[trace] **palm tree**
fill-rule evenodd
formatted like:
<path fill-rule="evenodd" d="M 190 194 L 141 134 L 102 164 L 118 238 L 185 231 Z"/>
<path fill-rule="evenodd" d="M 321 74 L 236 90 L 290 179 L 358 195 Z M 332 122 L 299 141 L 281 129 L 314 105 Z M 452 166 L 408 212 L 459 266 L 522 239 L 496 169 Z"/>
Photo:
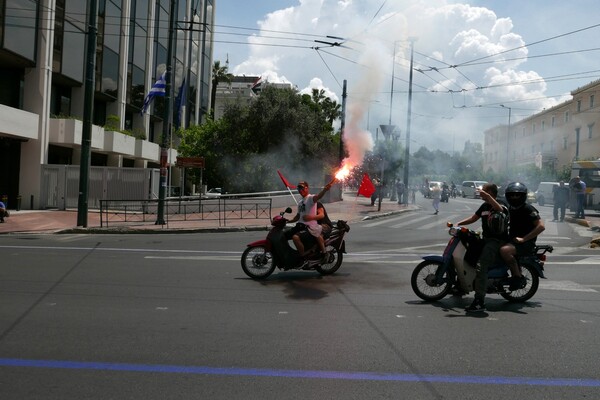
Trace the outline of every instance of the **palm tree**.
<path fill-rule="evenodd" d="M 211 101 L 211 113 L 214 118 L 214 112 L 216 96 L 216 92 L 219 82 L 223 82 L 232 83 L 233 75 L 228 72 L 228 65 L 222 66 L 220 65 L 220 61 L 216 60 L 214 63 L 212 70 L 212 78 Z"/>

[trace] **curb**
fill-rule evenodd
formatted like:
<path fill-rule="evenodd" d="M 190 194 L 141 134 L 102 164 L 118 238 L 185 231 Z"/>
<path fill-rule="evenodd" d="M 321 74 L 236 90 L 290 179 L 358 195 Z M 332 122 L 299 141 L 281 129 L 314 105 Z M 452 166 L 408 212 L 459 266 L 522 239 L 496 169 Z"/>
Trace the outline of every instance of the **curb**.
<path fill-rule="evenodd" d="M 192 233 L 206 233 L 256 231 L 268 231 L 271 226 L 235 226 L 233 227 L 217 227 L 195 228 L 176 228 L 154 229 L 132 228 L 128 227 L 108 228 L 99 228 L 95 227 L 91 228 L 70 228 L 52 232 L 49 233 L 64 234 L 169 234 Z"/>

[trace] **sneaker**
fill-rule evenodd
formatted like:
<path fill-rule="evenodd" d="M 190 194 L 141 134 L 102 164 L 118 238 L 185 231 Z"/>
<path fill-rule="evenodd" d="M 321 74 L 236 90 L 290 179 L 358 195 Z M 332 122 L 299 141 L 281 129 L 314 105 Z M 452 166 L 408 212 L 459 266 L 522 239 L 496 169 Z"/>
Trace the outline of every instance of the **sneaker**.
<path fill-rule="evenodd" d="M 483 300 L 476 298 L 473 301 L 470 306 L 466 307 L 465 311 L 468 312 L 482 312 L 486 311 L 486 308 Z"/>
<path fill-rule="evenodd" d="M 521 289 L 525 287 L 527 283 L 527 281 L 525 277 L 521 276 L 522 277 L 511 277 L 510 280 L 509 290 L 513 291 Z"/>

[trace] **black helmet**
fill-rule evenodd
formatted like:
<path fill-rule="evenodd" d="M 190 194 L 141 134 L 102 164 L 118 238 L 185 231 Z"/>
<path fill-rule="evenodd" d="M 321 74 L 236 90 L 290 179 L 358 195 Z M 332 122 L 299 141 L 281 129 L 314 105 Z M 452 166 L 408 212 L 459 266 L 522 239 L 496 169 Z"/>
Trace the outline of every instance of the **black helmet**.
<path fill-rule="evenodd" d="M 511 207 L 517 208 L 525 204 L 527 198 L 528 190 L 526 186 L 522 183 L 518 182 L 512 182 L 506 187 L 505 192 L 505 196 L 508 203 Z"/>

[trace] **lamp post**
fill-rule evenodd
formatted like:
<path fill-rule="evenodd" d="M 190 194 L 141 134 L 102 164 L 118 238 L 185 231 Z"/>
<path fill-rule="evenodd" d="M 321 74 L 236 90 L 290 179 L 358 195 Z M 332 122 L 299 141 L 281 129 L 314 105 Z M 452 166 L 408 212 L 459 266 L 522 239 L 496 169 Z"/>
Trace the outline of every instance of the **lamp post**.
<path fill-rule="evenodd" d="M 511 111 L 512 111 L 511 107 L 508 107 L 502 104 L 499 106 L 505 108 L 509 110 L 508 119 L 507 134 L 506 143 L 506 163 L 505 167 L 507 173 L 508 172 L 509 158 L 509 142 L 511 123 Z"/>

